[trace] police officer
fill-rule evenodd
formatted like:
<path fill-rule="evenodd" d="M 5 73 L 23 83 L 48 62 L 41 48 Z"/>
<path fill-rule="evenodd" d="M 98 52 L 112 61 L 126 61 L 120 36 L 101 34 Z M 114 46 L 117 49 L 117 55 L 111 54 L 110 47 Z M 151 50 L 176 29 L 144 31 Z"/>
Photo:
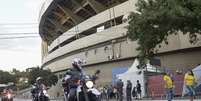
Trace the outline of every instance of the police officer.
<path fill-rule="evenodd" d="M 37 77 L 36 80 L 35 84 L 33 86 L 32 91 L 31 89 L 32 96 L 34 99 L 34 101 L 38 101 L 38 95 L 41 91 L 42 93 L 44 88 L 45 90 L 46 88 L 47 87 L 43 84 L 42 80 L 43 82 L 43 78 L 41 77 Z"/>
<path fill-rule="evenodd" d="M 80 82 L 78 82 L 81 78 L 83 74 L 82 67 L 83 66 L 81 66 L 83 62 L 82 61 L 81 59 L 77 58 L 75 58 L 72 62 L 72 68 L 67 71 L 66 74 L 67 75 L 69 75 L 70 76 L 68 85 L 69 87 L 69 91 L 68 100 L 71 101 L 76 101 L 76 90 L 79 84 L 78 83 Z"/>

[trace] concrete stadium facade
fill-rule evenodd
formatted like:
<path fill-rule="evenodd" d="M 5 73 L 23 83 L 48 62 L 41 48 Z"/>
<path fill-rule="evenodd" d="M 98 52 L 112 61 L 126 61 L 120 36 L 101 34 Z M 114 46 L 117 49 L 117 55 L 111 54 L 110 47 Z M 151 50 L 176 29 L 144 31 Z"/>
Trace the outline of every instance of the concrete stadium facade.
<path fill-rule="evenodd" d="M 83 65 L 88 73 L 92 73 L 97 69 L 101 70 L 103 74 L 99 82 L 106 83 L 111 82 L 112 76 L 112 69 L 122 67 L 130 67 L 138 53 L 136 50 L 137 46 L 137 42 L 129 40 L 126 35 L 128 23 L 128 16 L 131 12 L 135 12 L 135 4 L 138 0 L 46 0 L 42 7 L 40 14 L 39 21 L 40 19 L 39 31 L 40 35 L 43 40 L 42 45 L 42 67 L 46 69 L 50 69 L 55 72 L 61 79 L 67 68 L 71 67 L 71 62 L 73 58 L 81 58 L 87 62 Z M 181 33 L 177 35 L 173 35 L 168 37 L 169 43 L 167 46 L 163 42 L 161 47 L 156 55 L 161 61 L 162 67 L 167 67 L 173 70 L 191 68 L 197 64 L 201 63 L 201 41 L 198 40 L 196 44 L 189 44 L 189 36 Z M 58 94 L 51 94 L 54 95 L 60 95 L 59 93 L 61 90 L 60 81 L 57 86 L 51 90 Z M 197 37 L 201 40 L 201 35 Z"/>

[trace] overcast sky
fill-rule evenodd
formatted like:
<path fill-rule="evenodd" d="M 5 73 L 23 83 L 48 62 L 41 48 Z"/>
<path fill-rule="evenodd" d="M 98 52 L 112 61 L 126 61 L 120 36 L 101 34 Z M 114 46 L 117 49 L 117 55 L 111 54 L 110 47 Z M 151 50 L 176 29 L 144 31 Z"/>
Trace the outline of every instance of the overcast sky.
<path fill-rule="evenodd" d="M 13 68 L 16 68 L 21 70 L 25 70 L 26 68 L 41 65 L 41 51 L 40 44 L 41 46 L 41 41 L 40 37 L 29 38 L 13 39 L 3 39 L 1 38 L 10 37 L 17 37 L 22 36 L 22 37 L 27 36 L 29 35 L 11 35 L 9 33 L 37 33 L 35 34 L 29 36 L 40 36 L 37 34 L 38 32 L 38 19 L 39 13 L 41 6 L 44 1 L 45 0 L 0 0 L 0 51 L 0 69 L 9 71 Z M 1 35 L 3 34 L 9 34 L 9 35 Z"/>

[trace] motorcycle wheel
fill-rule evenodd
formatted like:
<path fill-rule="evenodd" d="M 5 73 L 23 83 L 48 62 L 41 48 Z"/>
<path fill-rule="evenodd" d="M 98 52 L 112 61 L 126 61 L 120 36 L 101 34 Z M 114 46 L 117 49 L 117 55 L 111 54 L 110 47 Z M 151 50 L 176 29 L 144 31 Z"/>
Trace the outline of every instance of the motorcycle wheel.
<path fill-rule="evenodd" d="M 67 96 L 69 95 L 64 94 L 64 96 L 63 101 L 68 101 L 68 100 Z"/>
<path fill-rule="evenodd" d="M 90 92 L 88 92 L 89 101 L 101 101 L 99 97 Z"/>
<path fill-rule="evenodd" d="M 39 98 L 38 101 L 50 101 L 48 97 L 44 96 L 43 96 Z"/>
<path fill-rule="evenodd" d="M 7 101 L 13 101 L 13 98 L 12 98 Z"/>
<path fill-rule="evenodd" d="M 85 101 L 85 97 L 83 92 L 80 92 L 79 95 L 78 99 L 79 97 L 79 101 Z"/>

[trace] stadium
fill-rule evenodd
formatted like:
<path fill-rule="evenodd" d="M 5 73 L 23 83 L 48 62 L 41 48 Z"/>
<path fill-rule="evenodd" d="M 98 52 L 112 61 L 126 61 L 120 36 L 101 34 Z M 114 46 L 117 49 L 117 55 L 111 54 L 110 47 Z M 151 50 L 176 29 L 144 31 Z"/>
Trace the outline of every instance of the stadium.
<path fill-rule="evenodd" d="M 129 17 L 128 17 L 131 12 L 135 12 L 137 0 L 46 0 L 43 5 L 40 12 L 39 21 L 39 33 L 42 39 L 42 68 L 51 70 L 57 74 L 59 78 L 62 78 L 64 74 L 66 69 L 71 67 L 71 63 L 73 58 L 80 58 L 85 61 L 84 65 L 84 69 L 89 73 L 93 73 L 95 70 L 100 69 L 102 74 L 104 74 L 100 76 L 105 80 L 100 80 L 101 84 L 106 84 L 111 82 L 113 77 L 116 73 L 120 73 L 125 71 L 132 65 L 133 61 L 137 55 L 139 51 L 136 51 L 137 46 L 137 42 L 131 40 L 127 38 L 127 29 Z M 166 67 L 172 70 L 182 70 L 188 68 L 192 68 L 197 65 L 201 63 L 201 41 L 198 40 L 197 42 L 193 44 L 189 43 L 189 36 L 181 33 L 177 35 L 173 35 L 168 37 L 169 44 L 167 46 L 163 43 L 156 56 L 161 62 L 161 67 Z M 56 85 L 52 91 L 53 95 L 59 96 L 61 91 L 61 87 Z M 201 38 L 200 36 L 197 38 Z"/>

